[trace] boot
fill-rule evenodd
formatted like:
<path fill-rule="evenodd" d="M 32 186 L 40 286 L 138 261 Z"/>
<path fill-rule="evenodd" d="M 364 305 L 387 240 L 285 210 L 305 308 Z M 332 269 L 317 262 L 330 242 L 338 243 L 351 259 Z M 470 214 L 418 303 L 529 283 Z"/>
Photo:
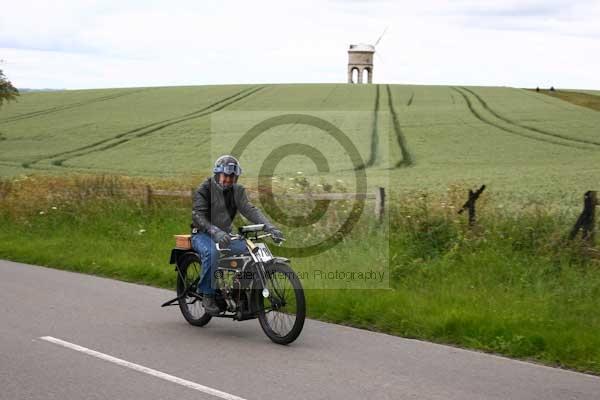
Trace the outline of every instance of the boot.
<path fill-rule="evenodd" d="M 203 307 L 208 314 L 214 316 L 220 314 L 220 309 L 216 303 L 214 295 L 210 295 L 204 294 L 203 297 L 202 303 Z"/>

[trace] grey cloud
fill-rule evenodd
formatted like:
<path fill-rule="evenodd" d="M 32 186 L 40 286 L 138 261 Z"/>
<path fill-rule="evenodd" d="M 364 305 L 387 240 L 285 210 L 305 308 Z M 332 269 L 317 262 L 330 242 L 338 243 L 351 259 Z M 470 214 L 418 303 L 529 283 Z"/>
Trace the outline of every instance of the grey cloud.
<path fill-rule="evenodd" d="M 556 2 L 547 2 L 536 4 L 523 4 L 508 6 L 483 8 L 485 7 L 479 7 L 461 10 L 460 13 L 467 16 L 497 17 L 548 17 L 565 15 L 565 13 L 569 13 L 573 6 L 572 2 Z"/>
<path fill-rule="evenodd" d="M 36 38 L 28 39 L 6 38 L 0 39 L 0 48 L 8 48 L 26 50 L 30 50 L 56 52 L 63 52 L 89 54 L 97 54 L 101 52 L 99 50 L 89 45 L 85 45 L 76 40 L 71 40 L 60 38 L 50 38 Z"/>
<path fill-rule="evenodd" d="M 444 16 L 483 17 L 495 18 L 510 17 L 563 17 L 567 15 L 571 15 L 573 11 L 581 1 L 553 0 L 542 1 L 536 0 L 534 1 L 522 1 L 518 3 L 496 2 L 476 2 L 466 1 L 449 3 L 449 5 L 426 13 L 427 15 Z"/>
<path fill-rule="evenodd" d="M 475 17 L 468 17 L 462 20 L 461 25 L 466 29 L 478 29 L 502 31 L 515 31 L 545 33 L 551 33 L 559 35 L 586 38 L 600 38 L 600 29 L 590 28 L 589 23 L 587 27 L 583 21 L 572 21 L 568 23 L 552 18 L 537 18 L 533 17 L 513 18 L 506 17 L 490 19 Z"/>

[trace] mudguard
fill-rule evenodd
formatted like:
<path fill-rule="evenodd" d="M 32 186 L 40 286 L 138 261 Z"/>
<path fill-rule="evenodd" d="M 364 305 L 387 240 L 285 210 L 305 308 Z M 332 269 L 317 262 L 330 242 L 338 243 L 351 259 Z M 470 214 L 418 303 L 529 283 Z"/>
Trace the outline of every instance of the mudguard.
<path fill-rule="evenodd" d="M 185 250 L 174 248 L 171 252 L 169 264 L 177 264 L 177 262 L 180 256 L 186 252 Z"/>
<path fill-rule="evenodd" d="M 189 254 L 193 254 L 198 255 L 194 251 L 176 248 L 173 248 L 171 252 L 169 264 L 175 264 L 176 268 L 179 263 L 179 259 L 181 259 L 184 255 Z"/>

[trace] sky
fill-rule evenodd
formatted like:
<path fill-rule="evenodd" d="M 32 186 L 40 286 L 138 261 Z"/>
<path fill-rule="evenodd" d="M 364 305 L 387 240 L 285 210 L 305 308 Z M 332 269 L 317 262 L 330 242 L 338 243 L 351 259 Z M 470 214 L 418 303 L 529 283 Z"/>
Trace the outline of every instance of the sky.
<path fill-rule="evenodd" d="M 106 1 L 80 0 L 3 0 L 0 19 L 0 67 L 16 87 L 24 88 L 92 88 L 257 83 L 346 83 L 349 44 L 374 43 L 387 26 L 387 31 L 377 47 L 374 64 L 374 83 L 540 87 L 600 89 L 600 0 L 510 0 L 398 1 L 376 0 L 229 1 L 181 0 L 173 2 L 148 0 Z"/>

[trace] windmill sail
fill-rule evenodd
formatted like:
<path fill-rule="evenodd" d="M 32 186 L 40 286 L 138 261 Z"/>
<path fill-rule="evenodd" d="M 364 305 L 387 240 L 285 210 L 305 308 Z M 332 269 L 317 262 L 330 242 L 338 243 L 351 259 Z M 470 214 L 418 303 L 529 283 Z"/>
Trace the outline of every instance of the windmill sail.
<path fill-rule="evenodd" d="M 386 27 L 383 32 L 377 40 L 374 45 L 375 46 L 377 46 L 385 34 L 388 28 L 389 27 Z"/>

